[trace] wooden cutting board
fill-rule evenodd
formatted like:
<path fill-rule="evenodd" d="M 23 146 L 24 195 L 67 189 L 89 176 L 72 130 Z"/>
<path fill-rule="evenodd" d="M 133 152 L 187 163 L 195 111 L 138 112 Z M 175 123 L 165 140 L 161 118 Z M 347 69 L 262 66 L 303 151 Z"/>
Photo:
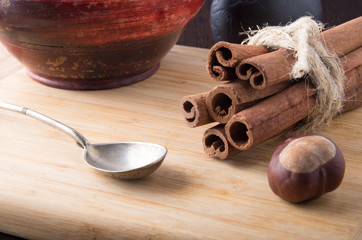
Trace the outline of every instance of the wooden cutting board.
<path fill-rule="evenodd" d="M 104 176 L 84 164 L 82 158 L 82 150 L 66 135 L 21 114 L 0 110 L 0 232 L 35 239 L 259 239 L 346 239 L 360 233 L 362 213 L 362 108 L 349 112 L 337 117 L 330 128 L 323 130 L 320 134 L 331 138 L 339 145 L 346 159 L 346 174 L 341 186 L 335 191 L 327 194 L 314 201 L 301 204 L 291 204 L 274 195 L 268 186 L 267 173 L 269 159 L 275 148 L 285 139 L 278 137 L 224 161 L 207 157 L 203 152 L 201 140 L 204 130 L 213 124 L 191 129 L 184 124 L 179 104 L 182 96 L 210 90 L 216 83 L 206 74 L 205 65 L 207 50 L 189 47 L 175 46 L 163 60 L 159 71 L 149 79 L 131 86 L 117 89 L 100 91 L 73 91 L 50 88 L 33 81 L 27 76 L 23 67 L 2 48 L 0 48 L 0 100 L 27 107 L 45 114 L 77 129 L 93 143 L 125 141 L 147 141 L 165 145 L 169 152 L 162 166 L 152 175 L 144 179 L 135 181 L 124 181 Z"/>

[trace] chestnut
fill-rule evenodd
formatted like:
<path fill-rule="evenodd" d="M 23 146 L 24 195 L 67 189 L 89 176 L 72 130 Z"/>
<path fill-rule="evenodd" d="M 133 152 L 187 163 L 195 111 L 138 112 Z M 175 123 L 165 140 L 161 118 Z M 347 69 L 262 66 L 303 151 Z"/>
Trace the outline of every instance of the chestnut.
<path fill-rule="evenodd" d="M 295 203 L 301 202 L 318 198 L 325 193 L 335 190 L 341 184 L 345 170 L 345 163 L 343 155 L 337 145 L 331 140 L 325 137 L 316 135 L 304 135 L 289 138 L 278 147 L 273 154 L 268 169 L 268 177 L 269 185 L 273 192 L 284 200 Z"/>

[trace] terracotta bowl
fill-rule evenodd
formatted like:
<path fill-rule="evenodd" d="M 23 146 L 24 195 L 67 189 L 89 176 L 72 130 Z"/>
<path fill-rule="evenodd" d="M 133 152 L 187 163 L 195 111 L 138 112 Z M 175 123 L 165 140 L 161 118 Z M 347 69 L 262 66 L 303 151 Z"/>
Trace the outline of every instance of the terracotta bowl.
<path fill-rule="evenodd" d="M 141 0 L 137 1 L 131 0 L 5 0 L 0 2 L 0 38 L 5 47 L 26 67 L 30 77 L 39 82 L 54 87 L 68 89 L 85 90 L 114 88 L 138 82 L 147 78 L 157 71 L 160 61 L 177 41 L 183 28 L 196 14 L 201 7 L 204 0 Z"/>

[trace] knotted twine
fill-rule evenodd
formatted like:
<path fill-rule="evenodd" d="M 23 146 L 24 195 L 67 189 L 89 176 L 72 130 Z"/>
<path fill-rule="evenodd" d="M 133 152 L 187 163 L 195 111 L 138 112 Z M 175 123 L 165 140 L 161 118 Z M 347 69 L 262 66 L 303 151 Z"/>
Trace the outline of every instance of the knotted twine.
<path fill-rule="evenodd" d="M 328 51 L 317 37 L 323 29 L 323 25 L 313 20 L 312 17 L 307 16 L 300 18 L 294 22 L 284 26 L 268 26 L 262 29 L 255 31 L 257 33 L 249 32 L 249 37 L 245 42 L 249 45 L 260 45 L 272 50 L 276 50 L 280 48 L 286 48 L 292 50 L 295 55 L 296 61 L 290 74 L 291 79 L 297 80 L 308 75 L 316 92 L 316 104 L 305 120 L 295 129 L 289 134 L 302 134 L 311 132 L 315 132 L 321 128 L 330 125 L 333 118 L 341 111 L 344 97 L 344 90 L 343 86 L 344 76 L 344 72 L 340 64 L 338 56 L 333 52 Z"/>

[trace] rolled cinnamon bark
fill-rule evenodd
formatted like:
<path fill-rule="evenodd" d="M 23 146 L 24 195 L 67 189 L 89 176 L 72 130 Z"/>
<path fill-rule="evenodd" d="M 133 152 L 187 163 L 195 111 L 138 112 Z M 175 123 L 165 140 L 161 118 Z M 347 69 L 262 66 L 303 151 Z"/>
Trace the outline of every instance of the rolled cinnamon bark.
<path fill-rule="evenodd" d="M 272 87 L 259 90 L 255 89 L 250 86 L 248 82 L 244 81 L 235 81 L 219 85 L 212 89 L 209 93 L 206 98 L 206 105 L 209 113 L 212 118 L 216 121 L 220 123 L 227 123 L 231 118 L 235 114 L 255 104 L 266 97 L 270 96 L 276 93 L 281 91 L 291 85 L 290 82 L 283 82 Z"/>
<path fill-rule="evenodd" d="M 235 68 L 235 72 L 238 79 L 243 80 L 249 80 L 252 75 L 257 72 L 258 72 L 258 70 L 252 66 L 246 65 L 248 64 L 243 64 L 242 60 Z"/>
<path fill-rule="evenodd" d="M 217 81 L 231 81 L 237 78 L 236 74 L 234 69 L 225 67 L 223 66 L 213 66 L 212 69 L 212 76 L 210 73 L 210 76 L 214 78 Z"/>
<path fill-rule="evenodd" d="M 315 103 L 314 95 L 315 91 L 311 86 L 305 85 L 308 83 L 303 81 L 296 84 L 264 100 L 257 104 L 234 115 L 226 125 L 225 130 L 229 143 L 241 151 L 246 150 L 275 136 L 280 134 L 308 116 L 314 107 Z M 360 105 L 354 101 L 360 101 L 361 95 L 360 88 L 362 82 L 361 73 L 361 67 L 357 67 L 357 72 L 352 72 L 354 69 L 348 72 L 344 83 L 346 99 L 344 111 L 353 109 Z"/>
<path fill-rule="evenodd" d="M 346 92 L 358 86 L 361 81 L 362 77 L 362 65 L 358 66 L 345 73 L 345 77 L 346 81 L 344 83 L 344 92 Z M 361 62 L 362 64 L 362 61 Z"/>
<path fill-rule="evenodd" d="M 227 138 L 225 132 L 224 124 L 220 124 L 208 129 L 204 132 L 203 141 L 204 152 L 209 156 L 213 157 L 217 157 L 220 159 L 225 159 L 234 155 L 240 152 L 242 152 L 241 151 L 232 146 L 227 140 Z"/>
<path fill-rule="evenodd" d="M 229 67 L 235 67 L 241 60 L 254 56 L 262 54 L 269 52 L 269 50 L 263 46 L 247 45 L 238 44 L 222 41 L 217 43 L 213 46 L 211 52 L 215 52 L 217 60 L 222 66 Z"/>
<path fill-rule="evenodd" d="M 352 110 L 361 106 L 362 104 L 362 84 L 359 84 L 357 87 L 350 90 L 345 93 L 345 98 L 343 106 L 343 112 L 346 112 Z"/>
<path fill-rule="evenodd" d="M 340 61 L 343 69 L 346 73 L 347 72 L 353 69 L 362 64 L 362 46 L 357 49 L 351 52 L 344 56 L 340 57 Z"/>
<path fill-rule="evenodd" d="M 195 127 L 210 123 L 214 121 L 210 116 L 207 110 L 206 104 L 205 103 L 208 92 L 203 92 L 205 93 L 201 93 L 193 95 L 186 96 L 181 99 L 181 107 L 183 115 L 184 115 L 186 124 L 190 127 Z"/>
<path fill-rule="evenodd" d="M 344 23 L 329 29 L 325 31 L 320 34 L 320 39 L 324 44 L 327 49 L 336 53 L 339 58 L 349 53 L 362 46 L 362 16 L 356 18 Z"/>
<path fill-rule="evenodd" d="M 243 151 L 240 150 L 231 145 L 227 138 L 225 130 L 225 124 L 220 124 L 208 129 L 204 133 L 203 140 L 203 145 L 204 151 L 208 156 L 212 157 L 216 157 L 220 159 L 226 159 Z M 361 106 L 362 104 L 362 84 L 360 84 L 355 88 L 351 89 L 345 93 L 345 100 L 343 108 L 344 112 L 352 110 Z"/>
<path fill-rule="evenodd" d="M 235 66 L 239 63 L 244 59 L 261 54 L 268 52 L 267 48 L 260 46 L 256 46 L 236 44 L 222 41 L 220 41 L 213 46 L 209 51 L 207 59 L 206 67 L 208 71 L 210 76 L 216 80 L 220 81 L 227 80 L 232 80 L 236 78 L 235 71 Z"/>
<path fill-rule="evenodd" d="M 277 49 L 278 50 L 243 60 L 238 67 L 242 69 L 247 72 L 252 72 L 249 79 L 249 82 L 252 87 L 259 90 L 266 88 L 267 86 L 271 86 L 284 81 L 289 81 L 291 78 L 290 73 L 296 61 L 292 51 L 284 48 Z"/>
<path fill-rule="evenodd" d="M 311 87 L 307 87 L 304 82 L 300 82 L 275 95 L 270 97 L 259 103 L 251 107 L 240 112 L 232 117 L 225 127 L 226 134 L 230 144 L 240 150 L 246 150 L 282 132 L 301 120 L 307 117 L 309 112 L 311 111 L 315 104 L 314 91 Z"/>
<path fill-rule="evenodd" d="M 243 70 L 246 74 L 251 68 L 253 73 L 250 75 L 250 83 L 254 88 L 261 89 L 278 83 L 282 81 L 287 81 L 291 78 L 290 73 L 296 60 L 292 51 L 281 48 L 278 50 L 268 53 L 243 60 L 238 67 Z M 362 45 L 362 17 L 360 17 L 325 31 L 320 34 L 319 37 L 322 42 L 328 50 L 336 53 L 340 57 L 341 57 L 361 47 Z"/>
<path fill-rule="evenodd" d="M 352 110 L 362 105 L 362 64 L 354 69 L 351 70 L 345 74 L 348 81 L 347 80 L 344 87 L 345 89 L 345 94 L 343 106 L 343 110 L 344 112 Z"/>

